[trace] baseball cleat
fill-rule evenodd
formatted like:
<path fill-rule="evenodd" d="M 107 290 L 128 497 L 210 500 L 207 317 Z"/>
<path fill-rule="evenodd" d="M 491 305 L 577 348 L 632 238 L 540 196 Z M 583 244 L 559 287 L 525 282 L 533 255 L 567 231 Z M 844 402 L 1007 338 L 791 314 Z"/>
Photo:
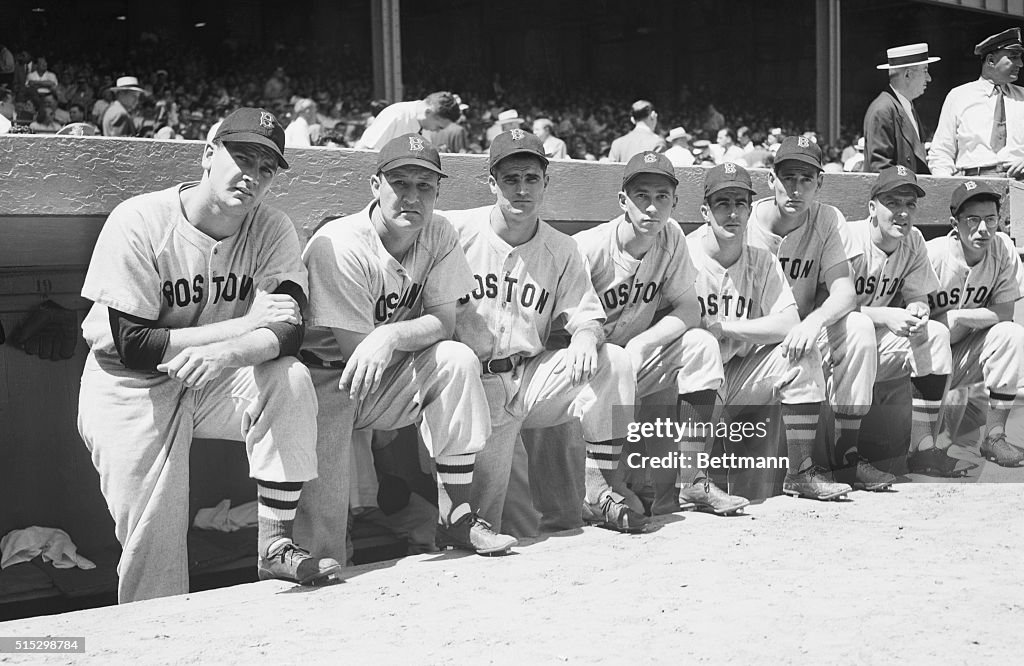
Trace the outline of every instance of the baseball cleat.
<path fill-rule="evenodd" d="M 1024 452 L 1007 442 L 1004 433 L 1000 433 L 994 436 L 986 436 L 982 443 L 980 448 L 982 457 L 1001 466 L 1008 467 L 1019 467 L 1024 460 Z"/>
<path fill-rule="evenodd" d="M 586 524 L 594 525 L 624 533 L 638 533 L 643 531 L 650 522 L 649 518 L 632 510 L 624 501 L 623 496 L 609 490 L 604 492 L 597 503 L 583 502 L 583 519 Z"/>
<path fill-rule="evenodd" d="M 795 473 L 787 473 L 783 486 L 783 493 L 796 497 L 801 497 L 823 501 L 831 500 L 840 498 L 851 492 L 852 488 L 847 484 L 834 482 L 827 477 L 820 468 L 814 466 L 802 472 Z"/>
<path fill-rule="evenodd" d="M 261 556 L 258 565 L 258 580 L 279 579 L 310 586 L 320 584 L 332 575 L 341 570 L 341 565 L 333 558 L 313 558 L 308 551 L 297 546 L 289 538 L 281 541 L 265 557 Z"/>
<path fill-rule="evenodd" d="M 517 539 L 511 536 L 497 533 L 488 522 L 470 512 L 451 525 L 437 524 L 435 538 L 436 545 L 439 550 L 452 549 L 458 549 L 470 551 L 482 555 L 488 555 L 505 553 L 518 544 Z"/>
<path fill-rule="evenodd" d="M 678 499 L 681 510 L 695 510 L 709 512 L 719 515 L 729 515 L 734 514 L 750 504 L 748 499 L 731 495 L 720 489 L 707 478 L 702 481 L 698 480 L 689 486 L 680 489 Z"/>
<path fill-rule="evenodd" d="M 835 475 L 837 480 L 851 486 L 855 490 L 863 490 L 876 492 L 886 490 L 895 483 L 896 477 L 891 474 L 878 469 L 864 458 L 858 458 L 855 464 L 836 470 Z"/>
<path fill-rule="evenodd" d="M 963 477 L 972 469 L 977 468 L 976 464 L 949 456 L 944 449 L 933 447 L 928 449 L 916 451 L 908 455 L 907 464 L 909 472 L 948 478 Z M 985 446 L 983 442 L 982 447 L 982 454 L 984 455 Z"/>

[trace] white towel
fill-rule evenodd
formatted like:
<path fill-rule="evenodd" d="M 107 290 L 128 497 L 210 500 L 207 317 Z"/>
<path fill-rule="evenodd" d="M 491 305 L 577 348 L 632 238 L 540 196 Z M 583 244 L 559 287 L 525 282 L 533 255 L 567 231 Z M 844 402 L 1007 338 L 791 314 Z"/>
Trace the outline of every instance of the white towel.
<path fill-rule="evenodd" d="M 231 509 L 230 500 L 224 499 L 214 507 L 199 509 L 192 525 L 199 529 L 232 532 L 242 528 L 258 524 L 257 516 L 258 510 L 256 501 L 247 502 Z"/>
<path fill-rule="evenodd" d="M 60 529 L 35 526 L 24 529 L 11 531 L 0 540 L 0 570 L 15 564 L 29 561 L 41 554 L 44 561 L 52 563 L 54 567 L 63 569 L 78 567 L 84 570 L 94 569 L 96 565 L 85 557 L 77 554 L 77 548 L 67 533 Z"/>

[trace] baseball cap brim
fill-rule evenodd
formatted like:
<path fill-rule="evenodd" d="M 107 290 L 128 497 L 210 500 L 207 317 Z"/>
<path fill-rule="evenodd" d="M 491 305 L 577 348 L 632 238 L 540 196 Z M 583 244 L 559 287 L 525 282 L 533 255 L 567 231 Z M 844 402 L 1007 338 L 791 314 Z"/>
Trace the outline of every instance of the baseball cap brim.
<path fill-rule="evenodd" d="M 408 157 L 401 157 L 384 164 L 379 167 L 379 171 L 386 172 L 404 166 L 416 166 L 424 168 L 438 174 L 443 178 L 448 177 L 439 167 L 427 160 Z"/>
<path fill-rule="evenodd" d="M 884 189 L 872 188 L 871 198 L 875 198 L 881 194 L 895 190 L 900 188 L 909 186 L 914 189 L 915 192 L 918 197 L 922 197 L 926 196 L 925 190 L 915 183 L 903 182 L 898 182 L 885 187 Z"/>
<path fill-rule="evenodd" d="M 236 132 L 228 131 L 226 132 L 220 132 L 213 138 L 223 142 L 246 143 L 258 144 L 269 148 L 277 157 L 280 168 L 285 169 L 291 168 L 277 145 L 269 138 L 262 135 L 250 132 Z"/>
<path fill-rule="evenodd" d="M 546 167 L 550 162 L 546 156 L 540 154 L 534 150 L 527 148 L 521 148 L 519 149 L 515 149 L 504 154 L 495 161 L 490 164 L 490 169 L 492 169 L 499 163 L 512 156 L 519 154 L 528 154 L 542 161 Z"/>
<path fill-rule="evenodd" d="M 775 160 L 774 165 L 776 168 L 783 163 L 790 161 L 795 161 L 807 164 L 823 172 L 823 167 L 820 162 L 816 160 L 812 157 L 801 153 L 797 154 L 787 155 L 780 159 Z"/>
<path fill-rule="evenodd" d="M 651 168 L 642 168 L 630 174 L 623 182 L 622 186 L 625 188 L 627 184 L 633 180 L 638 176 L 642 174 L 651 174 L 663 177 L 671 181 L 674 187 L 678 186 L 679 182 L 675 175 L 671 176 L 662 170 Z"/>
<path fill-rule="evenodd" d="M 705 198 L 709 197 L 719 191 L 731 188 L 745 190 L 752 194 L 756 194 L 756 192 L 753 188 L 748 186 L 741 182 L 735 181 L 726 181 L 724 182 L 718 183 L 710 188 L 711 189 L 705 191 Z"/>

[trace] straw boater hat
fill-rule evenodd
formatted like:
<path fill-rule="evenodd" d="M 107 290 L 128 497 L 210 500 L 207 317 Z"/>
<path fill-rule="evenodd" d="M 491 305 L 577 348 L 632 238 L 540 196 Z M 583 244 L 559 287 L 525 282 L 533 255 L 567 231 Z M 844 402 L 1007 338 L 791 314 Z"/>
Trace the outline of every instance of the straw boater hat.
<path fill-rule="evenodd" d="M 519 115 L 516 109 L 509 109 L 499 113 L 497 119 L 498 123 L 502 125 L 514 123 L 520 125 L 522 124 L 522 120 Z"/>
<path fill-rule="evenodd" d="M 111 87 L 110 90 L 117 92 L 124 90 L 127 91 L 135 91 L 144 94 L 148 94 L 148 91 L 139 86 L 138 78 L 131 76 L 121 76 L 116 81 L 116 85 Z"/>
<path fill-rule="evenodd" d="M 687 139 L 691 138 L 690 136 L 683 127 L 676 127 L 671 129 L 667 137 L 667 141 L 670 143 L 675 140 L 684 138 Z"/>
<path fill-rule="evenodd" d="M 875 66 L 877 69 L 884 70 L 896 69 L 935 62 L 940 60 L 940 57 L 929 57 L 927 43 L 918 43 L 909 45 L 896 47 L 887 49 L 887 63 Z"/>

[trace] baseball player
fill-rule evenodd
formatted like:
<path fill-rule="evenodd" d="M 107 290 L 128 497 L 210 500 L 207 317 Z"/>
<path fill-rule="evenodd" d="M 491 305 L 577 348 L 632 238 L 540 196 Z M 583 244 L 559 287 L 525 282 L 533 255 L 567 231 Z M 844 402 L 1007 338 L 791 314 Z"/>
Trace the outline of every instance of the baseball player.
<path fill-rule="evenodd" d="M 590 282 L 575 242 L 540 220 L 539 213 L 547 186 L 547 160 L 541 140 L 521 129 L 500 133 L 489 148 L 489 187 L 496 197 L 496 205 L 447 213 L 458 232 L 476 282 L 460 301 L 455 337 L 471 347 L 484 366 L 484 385 L 490 406 L 493 431 L 478 459 L 478 480 L 472 493 L 483 516 L 497 528 L 501 523 L 516 440 L 521 427 L 542 427 L 580 419 L 586 443 L 586 488 L 583 512 L 584 520 L 624 532 L 642 531 L 649 520 L 628 507 L 610 486 L 627 432 L 627 419 L 615 411 L 632 410 L 636 387 L 627 353 L 618 346 L 603 343 L 604 312 Z M 572 336 L 568 348 L 549 351 L 544 348 L 550 332 L 557 322 Z"/>
<path fill-rule="evenodd" d="M 840 210 L 816 200 L 823 181 L 820 147 L 806 137 L 787 137 L 781 144 L 768 177 L 774 195 L 753 203 L 748 227 L 748 242 L 769 250 L 777 257 L 794 295 L 801 320 L 786 336 L 780 345 L 789 357 L 798 358 L 815 345 L 824 359 L 829 398 L 835 415 L 837 478 L 857 489 L 877 491 L 887 489 L 896 478 L 874 467 L 857 451 L 861 419 L 870 409 L 877 364 L 873 323 L 864 315 L 855 311 L 855 292 L 843 241 L 846 221 Z M 828 296 L 816 307 L 816 297 L 823 291 Z"/>
<path fill-rule="evenodd" d="M 456 301 L 473 287 L 472 276 L 452 225 L 433 211 L 443 174 L 439 153 L 426 139 L 412 132 L 392 139 L 380 150 L 375 174 L 369 179 L 373 200 L 361 213 L 328 221 L 312 236 L 302 255 L 310 276 L 310 298 L 306 317 L 308 333 L 300 355 L 310 370 L 319 403 L 316 445 L 321 474 L 301 498 L 296 531 L 323 551 L 345 559 L 350 492 L 353 430 L 393 430 L 415 423 L 436 467 L 439 517 L 435 540 L 439 548 L 455 547 L 485 554 L 504 552 L 516 544 L 515 538 L 495 533 L 471 508 L 474 460 L 490 434 L 489 412 L 476 357 L 466 345 L 450 340 L 455 325 Z"/>
<path fill-rule="evenodd" d="M 918 184 L 916 174 L 900 164 L 880 171 L 872 188 L 868 219 L 849 223 L 845 237 L 859 308 L 874 323 L 878 350 L 878 369 L 876 378 L 880 381 L 910 374 L 912 387 L 912 417 L 909 465 L 911 471 L 921 471 L 916 451 L 934 448 L 935 428 L 946 382 L 952 366 L 948 328 L 930 317 L 927 296 L 940 286 L 930 263 L 923 236 L 913 225 L 917 199 L 925 194 Z M 959 461 L 946 456 L 940 463 L 948 473 L 960 473 Z M 945 453 L 936 449 L 936 459 Z"/>
<path fill-rule="evenodd" d="M 938 278 L 939 286 L 929 297 L 930 317 L 949 327 L 953 364 L 949 387 L 955 388 L 982 381 L 988 391 L 989 400 L 981 452 L 983 457 L 1002 466 L 1015 467 L 1024 462 L 1024 451 L 1006 441 L 1005 425 L 1022 375 L 1022 357 L 1024 353 L 1024 328 L 1013 322 L 1014 303 L 1024 295 L 1021 286 L 1024 275 L 1021 262 L 1008 236 L 998 231 L 1001 196 L 985 181 L 967 180 L 953 191 L 950 204 L 952 232 L 927 242 L 927 250 L 931 264 Z M 935 447 L 918 450 L 914 466 L 932 473 L 942 473 L 944 458 L 935 452 L 952 444 L 952 438 L 942 438 Z"/>
<path fill-rule="evenodd" d="M 848 484 L 832 482 L 813 462 L 813 446 L 820 408 L 826 392 L 821 357 L 813 337 L 799 356 L 781 344 L 800 323 L 798 307 L 778 260 L 767 250 L 747 243 L 745 239 L 753 190 L 748 172 L 740 166 L 726 162 L 707 171 L 701 215 L 707 223 L 689 235 L 687 242 L 697 274 L 695 288 L 701 312 L 701 326 L 718 338 L 724 367 L 724 383 L 719 392 L 727 409 L 750 405 L 764 405 L 781 400 L 789 463 L 783 487 L 785 494 L 821 500 L 837 499 L 853 490 Z"/>
<path fill-rule="evenodd" d="M 244 440 L 258 495 L 259 576 L 315 584 L 340 569 L 337 561 L 312 557 L 291 540 L 292 524 L 303 484 L 316 476 L 315 429 L 316 399 L 307 371 L 295 357 L 302 337 L 300 306 L 305 300 L 306 276 L 294 227 L 286 215 L 262 203 L 279 168 L 289 168 L 284 158 L 284 131 L 273 115 L 260 109 L 242 108 L 229 115 L 202 154 L 203 179 L 127 200 L 112 211 L 98 238 L 81 294 L 94 302 L 82 328 L 90 349 L 81 383 L 78 428 L 92 456 L 123 552 L 118 566 L 120 603 L 189 592 L 187 553 L 189 448 L 193 437 Z"/>

